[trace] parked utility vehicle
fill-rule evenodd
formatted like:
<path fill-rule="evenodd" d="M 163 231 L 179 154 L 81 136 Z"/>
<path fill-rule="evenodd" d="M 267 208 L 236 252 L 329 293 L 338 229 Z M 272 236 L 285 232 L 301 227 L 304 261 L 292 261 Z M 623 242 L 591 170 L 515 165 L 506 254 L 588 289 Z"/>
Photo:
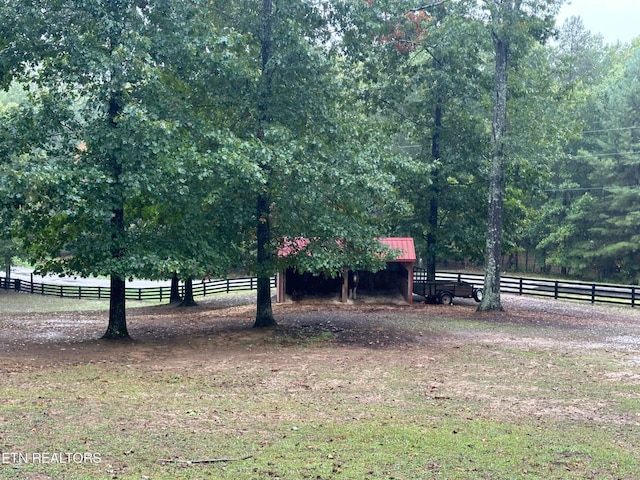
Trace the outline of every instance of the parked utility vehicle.
<path fill-rule="evenodd" d="M 483 288 L 475 288 L 473 284 L 462 281 L 440 280 L 433 281 L 414 281 L 413 286 L 413 293 L 424 297 L 427 303 L 437 303 L 449 305 L 453 303 L 453 297 L 472 298 L 477 302 L 482 301 Z"/>

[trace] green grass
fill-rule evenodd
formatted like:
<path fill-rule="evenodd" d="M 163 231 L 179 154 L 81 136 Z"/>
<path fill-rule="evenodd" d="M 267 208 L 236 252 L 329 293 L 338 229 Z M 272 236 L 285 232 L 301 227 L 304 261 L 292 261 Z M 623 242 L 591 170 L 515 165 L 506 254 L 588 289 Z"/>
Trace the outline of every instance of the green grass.
<path fill-rule="evenodd" d="M 0 315 L 28 313 L 42 313 L 72 311 L 84 311 L 105 310 L 109 308 L 109 300 L 83 300 L 63 298 L 52 296 L 45 296 L 26 294 L 20 294 L 0 289 Z"/>
<path fill-rule="evenodd" d="M 638 365 L 630 354 L 597 348 L 580 348 L 560 342 L 541 346 L 529 342 L 537 335 L 551 341 L 563 337 L 548 326 L 541 330 L 506 321 L 502 324 L 438 317 L 393 312 L 363 315 L 361 322 L 382 331 L 393 326 L 431 340 L 425 343 L 391 345 L 384 348 L 366 348 L 341 344 L 339 334 L 318 329 L 252 331 L 249 339 L 210 337 L 189 343 L 103 345 L 105 356 L 87 355 L 61 361 L 26 354 L 20 358 L 0 353 L 0 451 L 5 453 L 0 479 L 46 478 L 83 479 L 354 479 L 637 479 L 640 466 Z M 8 452 L 30 455 L 36 452 L 89 454 L 89 460 L 81 463 L 11 462 Z M 505 332 L 509 342 L 492 341 L 496 332 Z"/>
<path fill-rule="evenodd" d="M 65 298 L 54 296 L 46 296 L 34 294 L 17 293 L 0 289 L 0 314 L 41 313 L 83 311 L 104 311 L 109 309 L 109 300 L 78 299 L 72 298 Z M 162 305 L 166 305 L 167 301 L 146 300 L 142 301 L 134 300 L 126 300 L 127 309 Z M 233 292 L 231 293 L 218 293 L 196 298 L 196 302 L 200 302 L 225 297 L 244 295 L 247 292 Z"/>
<path fill-rule="evenodd" d="M 63 298 L 55 296 L 47 296 L 32 294 L 8 292 L 4 290 L 0 289 L 0 315 L 5 314 L 40 313 L 83 311 L 103 311 L 109 309 L 109 300 L 76 299 L 70 298 Z M 162 303 L 155 301 L 141 301 L 127 300 L 127 307 L 132 308 L 159 305 Z"/>
<path fill-rule="evenodd" d="M 138 368 L 108 365 L 87 365 L 42 371 L 14 377 L 2 387 L 2 406 L 4 451 L 81 452 L 99 453 L 100 463 L 53 465 L 20 464 L 0 470 L 0 478 L 22 478 L 26 471 L 43 472 L 55 478 L 153 478 L 157 479 L 202 478 L 230 479 L 247 478 L 331 479 L 393 478 L 398 479 L 435 478 L 461 479 L 478 478 L 535 478 L 540 479 L 637 478 L 639 445 L 629 443 L 633 435 L 622 426 L 593 425 L 583 422 L 501 418 L 485 414 L 480 403 L 459 400 L 421 401 L 404 399 L 401 406 L 394 405 L 394 398 L 383 397 L 377 405 L 361 401 L 369 393 L 353 388 L 341 395 L 311 394 L 305 388 L 298 394 L 265 387 L 271 371 L 257 372 L 244 362 L 236 369 L 211 375 L 154 375 Z M 207 464 L 163 463 L 160 459 L 197 460 L 226 458 L 234 461 Z M 395 383 L 404 384 L 409 380 L 395 378 Z"/>

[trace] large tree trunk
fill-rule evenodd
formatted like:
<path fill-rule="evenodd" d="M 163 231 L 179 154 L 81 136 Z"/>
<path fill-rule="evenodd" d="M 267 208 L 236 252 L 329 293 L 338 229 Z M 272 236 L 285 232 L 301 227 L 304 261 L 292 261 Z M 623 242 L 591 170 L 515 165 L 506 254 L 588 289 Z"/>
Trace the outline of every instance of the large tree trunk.
<path fill-rule="evenodd" d="M 113 154 L 110 159 L 110 165 L 113 182 L 111 187 L 114 204 L 111 221 L 111 257 L 116 263 L 124 257 L 124 240 L 125 234 L 124 209 L 124 201 L 121 182 L 122 170 L 122 165 Z M 122 274 L 112 270 L 111 277 L 109 323 L 108 328 L 103 338 L 108 339 L 129 338 L 126 325 L 126 310 L 125 281 Z M 121 95 L 115 92 L 110 99 L 108 113 L 109 123 L 112 128 L 117 128 L 117 118 L 123 109 Z"/>
<path fill-rule="evenodd" d="M 257 293 L 256 316 L 254 327 L 269 327 L 277 325 L 272 311 L 270 283 L 272 263 L 272 254 L 270 250 L 271 237 L 270 224 L 270 205 L 269 186 L 268 181 L 262 192 L 258 195 L 256 212 L 257 260 Z M 264 132 L 270 120 L 269 115 L 269 103 L 271 99 L 271 77 L 267 69 L 271 54 L 273 30 L 272 20 L 272 0 L 263 0 L 262 22 L 263 32 L 261 43 L 261 62 L 262 88 L 259 107 L 260 123 L 257 136 L 260 140 L 264 140 Z M 270 165 L 261 165 L 262 170 L 269 173 Z"/>
<path fill-rule="evenodd" d="M 432 170 L 431 179 L 432 183 L 431 188 L 431 195 L 429 209 L 429 231 L 427 235 L 427 280 L 434 281 L 436 276 L 437 246 L 438 214 L 440 189 L 438 168 L 437 167 Z M 441 153 L 440 143 L 442 124 L 442 107 L 439 98 L 436 104 L 434 115 L 434 125 L 432 131 L 432 138 L 431 153 L 432 157 L 435 162 L 439 160 Z M 437 59 L 434 64 L 439 65 Z"/>
<path fill-rule="evenodd" d="M 506 129 L 507 88 L 509 55 L 509 42 L 496 34 L 494 41 L 496 59 L 495 74 L 492 138 L 493 150 L 490 169 L 489 196 L 488 201 L 488 226 L 486 240 L 485 264 L 484 294 L 478 309 L 479 311 L 502 310 L 500 291 L 503 210 L 505 183 L 504 160 L 504 148 Z"/>
<path fill-rule="evenodd" d="M 179 287 L 179 279 L 177 273 L 173 272 L 171 280 L 170 295 L 170 304 L 180 303 L 182 301 L 182 297 L 180 296 Z"/>
<path fill-rule="evenodd" d="M 4 260 L 5 266 L 5 277 L 7 281 L 8 282 L 11 278 L 11 264 L 12 258 L 11 256 L 7 256 Z"/>
<path fill-rule="evenodd" d="M 110 297 L 109 322 L 107 330 L 103 337 L 105 339 L 112 339 L 129 338 L 126 322 L 126 286 L 124 278 L 118 274 L 112 273 L 110 277 Z M 123 209 L 119 208 L 113 210 L 113 216 L 111 221 L 113 230 L 112 237 L 112 257 L 117 260 L 123 257 L 123 253 L 121 245 L 121 240 L 124 234 L 124 214 Z"/>
<path fill-rule="evenodd" d="M 258 263 L 257 280 L 257 303 L 256 316 L 254 327 L 268 327 L 275 326 L 276 322 L 273 316 L 271 298 L 271 273 L 270 269 L 272 257 L 270 249 L 270 225 L 269 198 L 268 194 L 264 193 L 258 197 L 257 212 L 257 259 Z"/>
<path fill-rule="evenodd" d="M 187 278 L 185 281 L 185 285 L 184 298 L 180 304 L 180 307 L 187 307 L 198 306 L 194 299 L 193 292 L 193 282 L 192 278 Z"/>
<path fill-rule="evenodd" d="M 9 256 L 5 258 L 5 273 L 4 284 L 2 284 L 2 279 L 0 279 L 0 288 L 3 286 L 4 289 L 8 289 L 11 278 L 11 262 L 12 258 Z"/>
<path fill-rule="evenodd" d="M 428 218 L 429 229 L 426 240 L 427 242 L 427 280 L 434 281 L 436 277 L 437 251 L 439 221 L 438 223 L 440 188 L 440 173 L 437 166 L 441 156 L 441 141 L 444 94 L 442 92 L 443 85 L 438 81 L 435 94 L 435 107 L 433 115 L 433 125 L 431 131 L 431 154 L 432 160 L 436 166 L 432 171 L 431 176 L 431 193 L 429 207 L 429 220 Z M 436 47 L 431 50 L 433 68 L 437 77 L 439 77 L 443 68 L 443 60 L 438 48 Z M 433 9 L 435 12 L 436 19 L 440 22 L 444 20 L 446 15 L 446 9 L 444 5 L 434 5 Z"/>
<path fill-rule="evenodd" d="M 126 285 L 125 280 L 112 273 L 110 280 L 110 298 L 109 321 L 107 330 L 102 339 L 118 339 L 129 338 L 126 322 L 126 300 L 125 302 Z"/>

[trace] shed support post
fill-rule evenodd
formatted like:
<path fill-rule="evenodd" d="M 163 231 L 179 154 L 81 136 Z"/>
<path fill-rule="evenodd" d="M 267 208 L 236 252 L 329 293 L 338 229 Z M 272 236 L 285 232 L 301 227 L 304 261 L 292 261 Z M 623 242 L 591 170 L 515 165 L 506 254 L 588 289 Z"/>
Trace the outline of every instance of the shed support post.
<path fill-rule="evenodd" d="M 407 299 L 409 304 L 412 305 L 413 303 L 413 289 L 414 271 L 414 267 L 413 263 L 409 263 L 407 267 L 408 273 L 408 297 Z"/>
<path fill-rule="evenodd" d="M 343 279 L 341 296 L 341 300 L 344 304 L 348 302 L 348 295 L 349 271 L 349 267 L 343 267 Z"/>
<path fill-rule="evenodd" d="M 285 301 L 286 283 L 286 274 L 287 270 L 285 269 L 276 274 L 276 284 L 277 292 L 276 299 L 277 303 L 281 303 Z"/>

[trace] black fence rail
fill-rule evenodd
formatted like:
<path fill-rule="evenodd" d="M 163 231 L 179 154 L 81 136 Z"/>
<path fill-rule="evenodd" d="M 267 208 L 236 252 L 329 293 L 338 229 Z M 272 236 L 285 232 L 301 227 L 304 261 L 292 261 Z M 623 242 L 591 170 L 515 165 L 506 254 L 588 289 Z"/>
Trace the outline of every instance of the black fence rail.
<path fill-rule="evenodd" d="M 561 299 L 613 304 L 635 307 L 640 304 L 640 287 L 631 285 L 598 284 L 563 280 L 552 280 L 518 277 L 503 277 L 501 279 L 501 291 L 507 293 Z M 105 286 L 54 285 L 19 279 L 8 279 L 0 276 L 0 288 L 27 293 L 82 299 L 109 299 L 110 288 Z M 203 297 L 208 295 L 255 290 L 258 282 L 255 277 L 208 280 L 193 283 L 193 297 Z M 156 287 L 126 287 L 126 298 L 130 300 L 153 301 L 161 302 L 170 299 L 170 286 L 160 286 Z M 484 276 L 480 274 L 453 272 L 437 272 L 436 280 L 451 280 L 468 282 L 479 288 L 483 286 Z M 426 281 L 426 272 L 420 269 L 414 269 L 414 281 Z M 271 280 L 271 288 L 276 286 L 275 275 Z M 180 294 L 184 295 L 184 285 L 180 285 Z"/>
<path fill-rule="evenodd" d="M 110 295 L 110 288 L 106 286 L 66 285 L 55 285 L 35 282 L 22 279 L 7 279 L 0 276 L 0 289 L 11 290 L 18 292 L 79 299 L 108 299 Z M 257 281 L 256 277 L 209 280 L 204 280 L 197 282 L 193 282 L 193 297 L 202 297 L 219 293 L 250 291 L 257 289 Z M 163 286 L 153 287 L 127 287 L 125 291 L 126 299 L 130 300 L 151 301 L 160 301 L 170 300 L 171 286 Z M 271 280 L 271 288 L 276 286 L 275 275 Z M 184 296 L 184 285 L 180 284 L 180 294 Z"/>
<path fill-rule="evenodd" d="M 531 278 L 501 276 L 501 292 L 519 295 L 527 295 L 557 299 L 584 301 L 592 303 L 602 303 L 622 305 L 634 307 L 640 305 L 640 287 L 631 285 L 621 285 L 590 283 L 562 280 L 551 280 Z M 484 274 L 477 274 L 454 272 L 439 272 L 435 275 L 437 280 L 448 280 L 468 282 L 479 288 L 483 287 Z M 414 273 L 414 280 L 426 281 L 426 272 L 417 268 Z"/>

